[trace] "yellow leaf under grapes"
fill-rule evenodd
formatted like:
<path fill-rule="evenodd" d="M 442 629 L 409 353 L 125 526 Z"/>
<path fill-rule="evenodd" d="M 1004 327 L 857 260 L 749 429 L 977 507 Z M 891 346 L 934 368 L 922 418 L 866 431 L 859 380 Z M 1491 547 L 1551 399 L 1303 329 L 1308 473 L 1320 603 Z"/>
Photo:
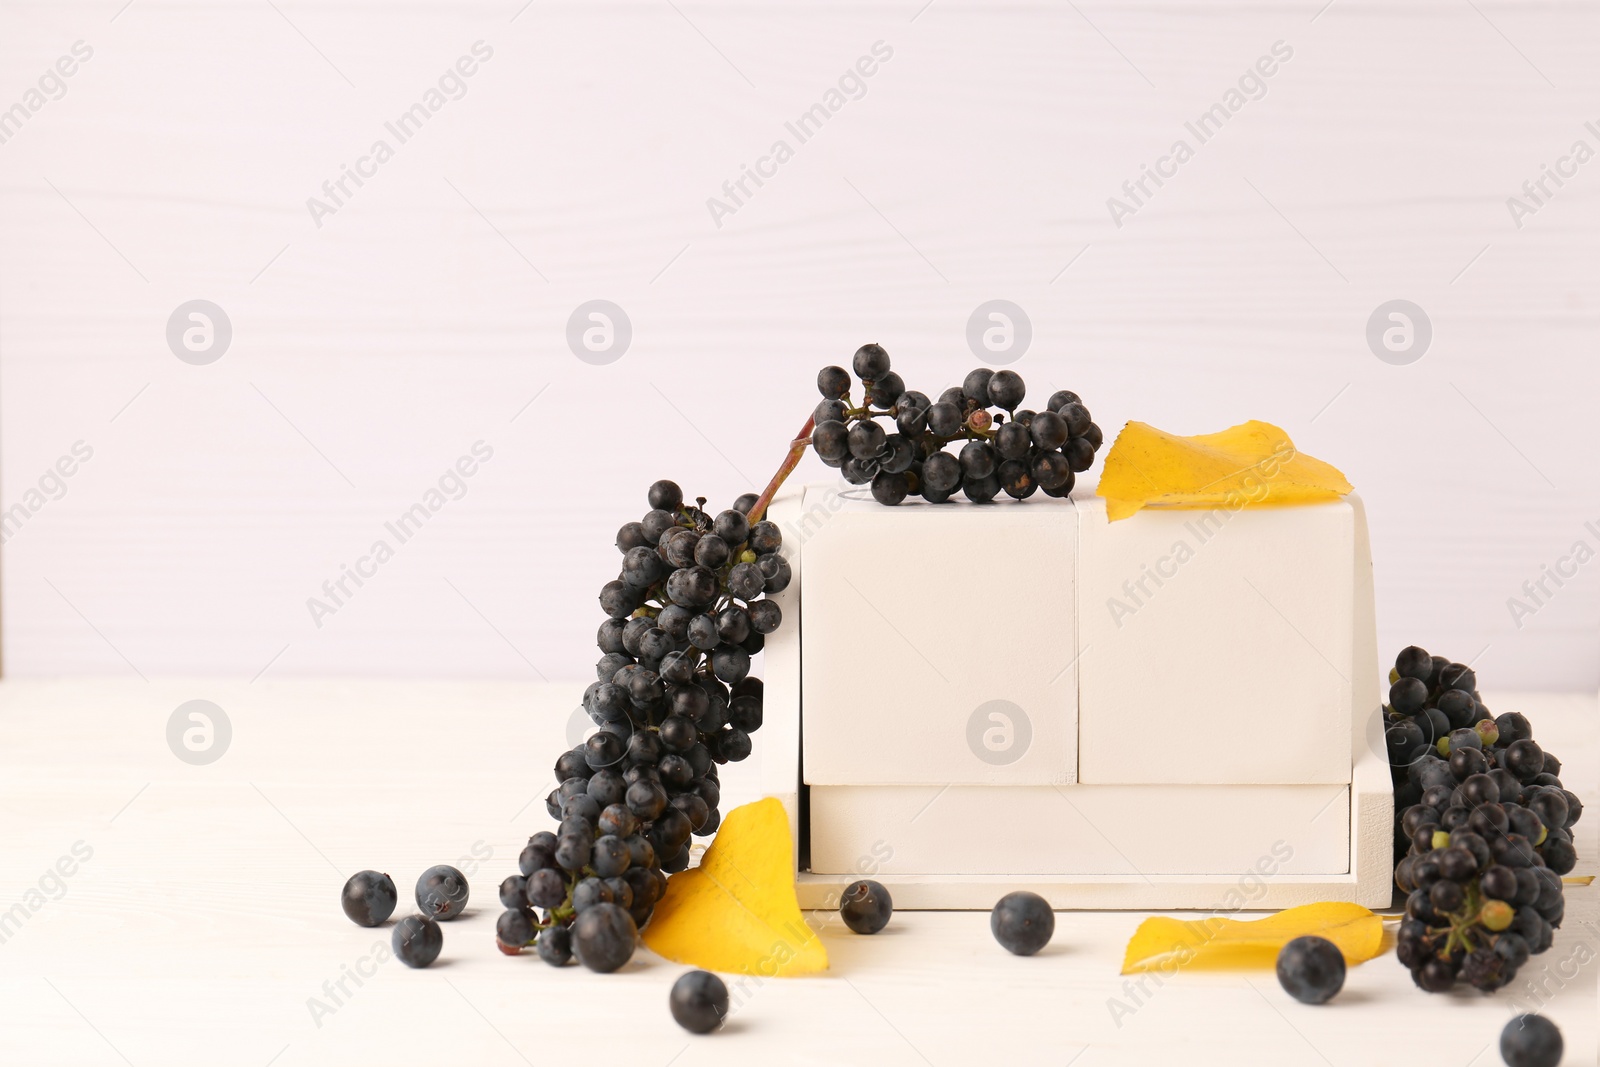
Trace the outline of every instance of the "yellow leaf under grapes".
<path fill-rule="evenodd" d="M 1155 916 L 1142 922 L 1127 946 L 1122 974 L 1155 970 L 1170 974 L 1183 969 L 1206 970 L 1272 969 L 1283 945 L 1297 937 L 1311 935 L 1327 939 L 1340 949 L 1348 964 L 1359 964 L 1380 954 L 1384 939 L 1382 919 L 1364 907 L 1349 903 L 1320 903 L 1291 908 L 1266 918 L 1249 921 L 1217 917 L 1188 921 Z"/>
<path fill-rule="evenodd" d="M 1129 422 L 1119 434 L 1106 458 L 1097 493 L 1106 500 L 1109 522 L 1127 518 L 1146 506 L 1237 510 L 1241 508 L 1331 501 L 1352 491 L 1352 486 L 1334 466 L 1299 452 L 1285 431 L 1270 423 L 1253 420 L 1216 433 L 1184 437 L 1138 422 Z"/>
<path fill-rule="evenodd" d="M 811 974 L 828 969 L 828 958 L 820 939 L 807 925 L 797 905 L 792 841 L 787 814 L 778 799 L 769 798 L 732 809 L 723 821 L 699 866 L 673 875 L 642 934 L 643 942 L 660 956 L 673 961 L 710 970 L 746 974 L 765 978 Z"/>

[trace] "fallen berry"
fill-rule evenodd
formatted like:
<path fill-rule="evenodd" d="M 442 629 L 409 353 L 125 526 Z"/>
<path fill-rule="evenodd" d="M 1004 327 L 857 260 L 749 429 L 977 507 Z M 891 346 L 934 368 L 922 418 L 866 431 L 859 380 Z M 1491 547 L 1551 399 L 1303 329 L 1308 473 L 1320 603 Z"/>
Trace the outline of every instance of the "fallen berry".
<path fill-rule="evenodd" d="M 341 904 L 345 913 L 353 922 L 365 927 L 377 927 L 391 916 L 397 904 L 398 897 L 395 885 L 389 875 L 366 869 L 354 875 L 346 882 L 341 895 Z"/>
<path fill-rule="evenodd" d="M 669 1006 L 674 1019 L 685 1029 L 696 1034 L 706 1034 L 720 1027 L 729 1010 L 729 995 L 725 983 L 716 975 L 703 970 L 694 970 L 684 974 L 674 983 L 669 996 Z"/>

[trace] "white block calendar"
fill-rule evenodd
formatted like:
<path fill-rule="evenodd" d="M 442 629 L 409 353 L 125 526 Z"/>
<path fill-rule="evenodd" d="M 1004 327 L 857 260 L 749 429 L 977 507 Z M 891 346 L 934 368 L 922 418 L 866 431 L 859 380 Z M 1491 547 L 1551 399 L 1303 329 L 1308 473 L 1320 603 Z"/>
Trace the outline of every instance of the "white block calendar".
<path fill-rule="evenodd" d="M 815 484 L 781 495 L 768 513 L 783 529 L 794 581 L 778 598 L 787 622 L 766 641 L 766 720 L 761 737 L 766 791 L 784 801 L 795 833 L 801 906 L 825 907 L 857 876 L 885 882 L 900 908 L 987 908 L 1010 889 L 1031 888 L 1060 908 L 1238 908 L 1241 882 L 1257 908 L 1343 898 L 1374 906 L 1390 900 L 1392 796 L 1378 721 L 1382 699 L 1372 607 L 1370 550 L 1360 501 L 1222 512 L 1150 509 L 1112 525 L 1099 498 L 879 506 L 864 488 Z"/>
<path fill-rule="evenodd" d="M 784 534 L 797 539 L 810 567 L 799 578 L 806 622 L 801 676 L 807 711 L 803 756 L 808 784 L 1040 784 L 1075 781 L 1078 762 L 1078 682 L 1076 661 L 1073 509 L 1069 502 L 1043 498 L 1035 508 L 886 507 L 823 490 L 809 533 L 803 524 Z M 895 758 L 909 749 L 916 758 Z"/>

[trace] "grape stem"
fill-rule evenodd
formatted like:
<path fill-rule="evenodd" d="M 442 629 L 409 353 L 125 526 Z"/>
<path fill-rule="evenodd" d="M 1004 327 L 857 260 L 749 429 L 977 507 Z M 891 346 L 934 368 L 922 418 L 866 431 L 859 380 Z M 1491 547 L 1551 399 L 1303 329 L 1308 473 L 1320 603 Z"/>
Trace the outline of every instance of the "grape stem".
<path fill-rule="evenodd" d="M 801 460 L 810 444 L 810 436 L 814 427 L 814 416 L 808 418 L 792 442 L 786 458 L 765 489 L 752 507 L 747 517 L 751 526 L 762 520 L 767 508 L 779 489 Z"/>
<path fill-rule="evenodd" d="M 783 463 L 749 512 L 747 518 L 752 525 L 761 520 L 772 500 L 787 478 L 793 471 L 811 444 L 811 435 L 815 427 L 815 414 L 809 417 L 791 442 L 789 451 Z M 940 445 L 959 439 L 991 440 L 994 436 L 994 430 L 983 431 L 969 426 L 964 421 L 961 429 L 952 437 L 940 439 Z M 893 415 L 898 408 L 892 407 L 876 413 L 867 404 L 860 408 L 846 408 L 846 424 L 883 415 Z"/>

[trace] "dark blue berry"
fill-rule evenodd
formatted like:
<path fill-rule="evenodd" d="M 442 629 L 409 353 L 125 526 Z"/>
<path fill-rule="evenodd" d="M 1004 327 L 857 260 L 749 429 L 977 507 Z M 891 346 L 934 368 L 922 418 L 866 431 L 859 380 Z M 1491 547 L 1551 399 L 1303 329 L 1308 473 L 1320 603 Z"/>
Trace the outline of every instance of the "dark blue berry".
<path fill-rule="evenodd" d="M 987 403 L 1013 412 L 1024 400 L 1025 386 L 1022 378 L 1015 371 L 1003 370 L 992 375 L 987 384 Z"/>
<path fill-rule="evenodd" d="M 881 345 L 874 343 L 869 343 L 860 347 L 853 356 L 852 367 L 857 377 L 865 381 L 876 381 L 889 373 L 891 365 L 889 355 Z"/>
<path fill-rule="evenodd" d="M 627 838 L 630 856 L 629 872 L 643 872 L 648 873 L 649 868 L 655 867 L 655 856 L 654 849 L 647 838 L 637 834 Z"/>
<path fill-rule="evenodd" d="M 868 396 L 873 406 L 884 409 L 892 408 L 895 402 L 905 391 L 904 382 L 900 375 L 891 370 L 872 383 L 868 391 Z"/>
<path fill-rule="evenodd" d="M 594 770 L 598 770 L 613 766 L 622 758 L 626 751 L 626 743 L 615 734 L 603 731 L 588 738 L 585 744 L 585 752 L 588 765 Z"/>
<path fill-rule="evenodd" d="M 1069 404 L 1080 403 L 1081 399 L 1078 394 L 1069 390 L 1060 390 L 1051 395 L 1047 403 L 1048 411 L 1057 411 Z"/>
<path fill-rule="evenodd" d="M 602 880 L 596 877 L 589 877 L 581 880 L 573 889 L 571 904 L 574 911 L 580 915 L 596 905 L 614 903 L 612 891 Z"/>
<path fill-rule="evenodd" d="M 741 681 L 748 675 L 750 667 L 750 655 L 741 648 L 718 648 L 711 656 L 713 671 L 717 679 L 731 684 Z"/>
<path fill-rule="evenodd" d="M 964 399 L 980 406 L 987 406 L 989 400 L 988 389 L 989 382 L 994 372 L 986 368 L 977 368 L 967 374 L 961 386 L 961 393 Z"/>
<path fill-rule="evenodd" d="M 540 932 L 535 943 L 536 951 L 540 958 L 552 966 L 561 967 L 568 963 L 572 957 L 570 928 L 563 926 L 553 926 Z"/>
<path fill-rule="evenodd" d="M 674 482 L 664 479 L 651 484 L 647 496 L 651 509 L 659 509 L 671 512 L 682 506 L 683 496 L 681 488 Z"/>
<path fill-rule="evenodd" d="M 457 918 L 466 906 L 470 892 L 467 880 L 460 871 L 450 865 L 438 865 L 428 869 L 418 880 L 415 890 L 417 904 L 422 913 L 439 921 L 448 921 Z"/>
<path fill-rule="evenodd" d="M 648 821 L 655 819 L 666 808 L 668 801 L 667 793 L 658 783 L 646 780 L 635 782 L 628 787 L 625 797 L 626 806 L 641 820 Z"/>
<path fill-rule="evenodd" d="M 1068 441 L 1069 433 L 1068 422 L 1062 417 L 1054 412 L 1039 412 L 1028 425 L 1034 445 L 1042 451 L 1050 451 L 1059 448 Z"/>
<path fill-rule="evenodd" d="M 930 406 L 927 412 L 927 429 L 937 436 L 947 438 L 955 436 L 960 430 L 963 418 L 962 408 L 956 404 L 943 400 Z"/>
<path fill-rule="evenodd" d="M 622 775 L 610 769 L 596 772 L 589 780 L 588 796 L 592 797 L 602 808 L 619 803 L 625 793 L 626 783 Z"/>
<path fill-rule="evenodd" d="M 874 421 L 869 420 L 856 423 L 850 428 L 847 435 L 847 443 L 850 454 L 855 458 L 861 460 L 877 459 L 887 448 L 887 436 L 883 428 Z"/>
<path fill-rule="evenodd" d="M 1502 747 L 1507 747 L 1521 740 L 1532 739 L 1531 725 L 1525 715 L 1517 712 L 1509 712 L 1496 716 L 1495 720 L 1499 733 L 1499 742 Z"/>
<path fill-rule="evenodd" d="M 1277 958 L 1276 971 L 1280 984 L 1294 999 L 1307 1004 L 1324 1004 L 1341 990 L 1346 976 L 1346 963 L 1338 947 L 1328 940 L 1313 936 L 1302 936 L 1287 942 Z M 1459 886 L 1451 882 L 1439 882 L 1433 887 L 1450 886 L 1459 895 Z"/>
<path fill-rule="evenodd" d="M 734 509 L 729 509 L 718 514 L 712 525 L 712 532 L 731 549 L 743 544 L 749 538 L 750 524 L 746 514 Z"/>
<path fill-rule="evenodd" d="M 1055 411 L 1066 423 L 1070 437 L 1075 439 L 1082 438 L 1087 434 L 1091 424 L 1091 417 L 1089 412 L 1081 403 L 1073 402 L 1064 405 Z M 1091 458 L 1096 445 L 1091 442 L 1086 442 Z"/>
<path fill-rule="evenodd" d="M 555 857 L 559 866 L 566 871 L 576 872 L 588 864 L 591 855 L 593 838 L 592 829 L 587 833 L 573 833 L 562 836 L 558 841 Z"/>
<path fill-rule="evenodd" d="M 438 957 L 442 948 L 442 930 L 438 923 L 425 915 L 412 915 L 404 918 L 397 923 L 392 934 L 391 943 L 394 954 L 405 965 L 415 968 L 427 967 Z"/>
<path fill-rule="evenodd" d="M 523 909 L 527 907 L 526 888 L 527 877 L 519 874 L 507 877 L 501 884 L 499 888 L 499 898 L 502 905 L 509 909 Z"/>
<path fill-rule="evenodd" d="M 391 916 L 398 901 L 397 890 L 389 875 L 366 869 L 354 875 L 346 882 L 341 895 L 341 902 L 344 912 L 353 922 L 366 927 L 377 927 Z"/>
<path fill-rule="evenodd" d="M 693 831 L 698 831 L 704 827 L 710 816 L 710 808 L 702 798 L 694 793 L 685 793 L 671 798 L 670 805 L 687 818 Z"/>
<path fill-rule="evenodd" d="M 841 896 L 840 913 L 847 926 L 857 934 L 873 934 L 884 928 L 892 915 L 892 899 L 888 890 L 880 883 L 870 880 L 857 880 L 847 887 Z"/>
<path fill-rule="evenodd" d="M 1541 747 L 1530 738 L 1524 738 L 1509 745 L 1501 756 L 1502 766 L 1524 782 L 1530 781 L 1543 770 L 1544 754 Z"/>
<path fill-rule="evenodd" d="M 579 914 L 573 925 L 573 946 L 576 956 L 583 965 L 599 973 L 609 973 L 618 969 L 630 959 L 634 951 L 637 937 L 637 926 L 628 911 L 613 903 L 598 903 Z"/>
<path fill-rule="evenodd" d="M 565 902 L 567 891 L 566 877 L 557 869 L 547 868 L 536 871 L 526 879 L 525 894 L 527 903 L 532 906 L 545 909 L 555 908 Z"/>
<path fill-rule="evenodd" d="M 684 1029 L 697 1034 L 709 1033 L 721 1025 L 729 1010 L 729 995 L 725 983 L 716 975 L 701 969 L 684 973 L 674 984 L 669 996 L 669 1005 L 673 1017 Z"/>
<path fill-rule="evenodd" d="M 519 856 L 519 867 L 524 877 L 530 876 L 538 870 L 557 866 L 555 858 L 555 839 L 551 835 L 549 841 L 530 841 Z"/>
<path fill-rule="evenodd" d="M 1404 677 L 1416 679 L 1424 683 L 1430 682 L 1433 674 L 1433 660 L 1429 653 L 1417 646 L 1408 646 L 1397 657 L 1395 665 L 1398 674 Z"/>
<path fill-rule="evenodd" d="M 583 818 L 592 823 L 597 820 L 602 809 L 599 803 L 593 797 L 583 794 L 570 797 L 563 801 L 561 807 L 563 819 L 575 816 Z"/>
<path fill-rule="evenodd" d="M 1428 688 L 1426 683 L 1415 678 L 1403 676 L 1391 686 L 1389 697 L 1390 706 L 1401 715 L 1411 715 L 1421 709 L 1427 700 Z"/>
<path fill-rule="evenodd" d="M 778 604 L 769 600 L 760 600 L 748 606 L 747 613 L 753 630 L 757 633 L 767 635 L 777 630 L 782 620 L 782 611 Z M 768 559 L 781 559 L 781 557 L 769 556 Z"/>
<path fill-rule="evenodd" d="M 730 762 L 738 762 L 748 757 L 754 748 L 747 732 L 737 728 L 732 728 L 717 734 L 716 754 L 723 760 Z"/>
<path fill-rule="evenodd" d="M 684 752 L 698 742 L 695 724 L 688 718 L 677 715 L 671 715 L 661 722 L 658 732 L 659 740 L 668 749 L 674 752 Z"/>
<path fill-rule="evenodd" d="M 838 399 L 848 395 L 851 383 L 849 373 L 839 366 L 826 366 L 818 373 L 817 384 L 819 392 L 827 399 Z"/>
<path fill-rule="evenodd" d="M 1027 891 L 1018 891 L 1003 896 L 991 911 L 991 932 L 1001 946 L 1016 955 L 1034 955 L 1050 941 L 1054 928 L 1054 915 L 1047 901 L 1037 894 Z"/>
<path fill-rule="evenodd" d="M 520 910 L 507 910 L 499 917 L 496 927 L 496 937 L 497 945 L 504 954 L 516 954 L 533 939 L 532 922 L 527 914 Z"/>
<path fill-rule="evenodd" d="M 622 838 L 611 834 L 598 837 L 593 846 L 590 864 L 601 878 L 610 878 L 621 874 L 630 864 L 630 855 L 628 847 Z"/>
<path fill-rule="evenodd" d="M 1501 1055 L 1508 1067 L 1556 1067 L 1563 1055 L 1564 1043 L 1560 1030 L 1546 1018 L 1540 1015 L 1524 1014 L 1513 1018 L 1503 1029 L 1500 1040 Z"/>

